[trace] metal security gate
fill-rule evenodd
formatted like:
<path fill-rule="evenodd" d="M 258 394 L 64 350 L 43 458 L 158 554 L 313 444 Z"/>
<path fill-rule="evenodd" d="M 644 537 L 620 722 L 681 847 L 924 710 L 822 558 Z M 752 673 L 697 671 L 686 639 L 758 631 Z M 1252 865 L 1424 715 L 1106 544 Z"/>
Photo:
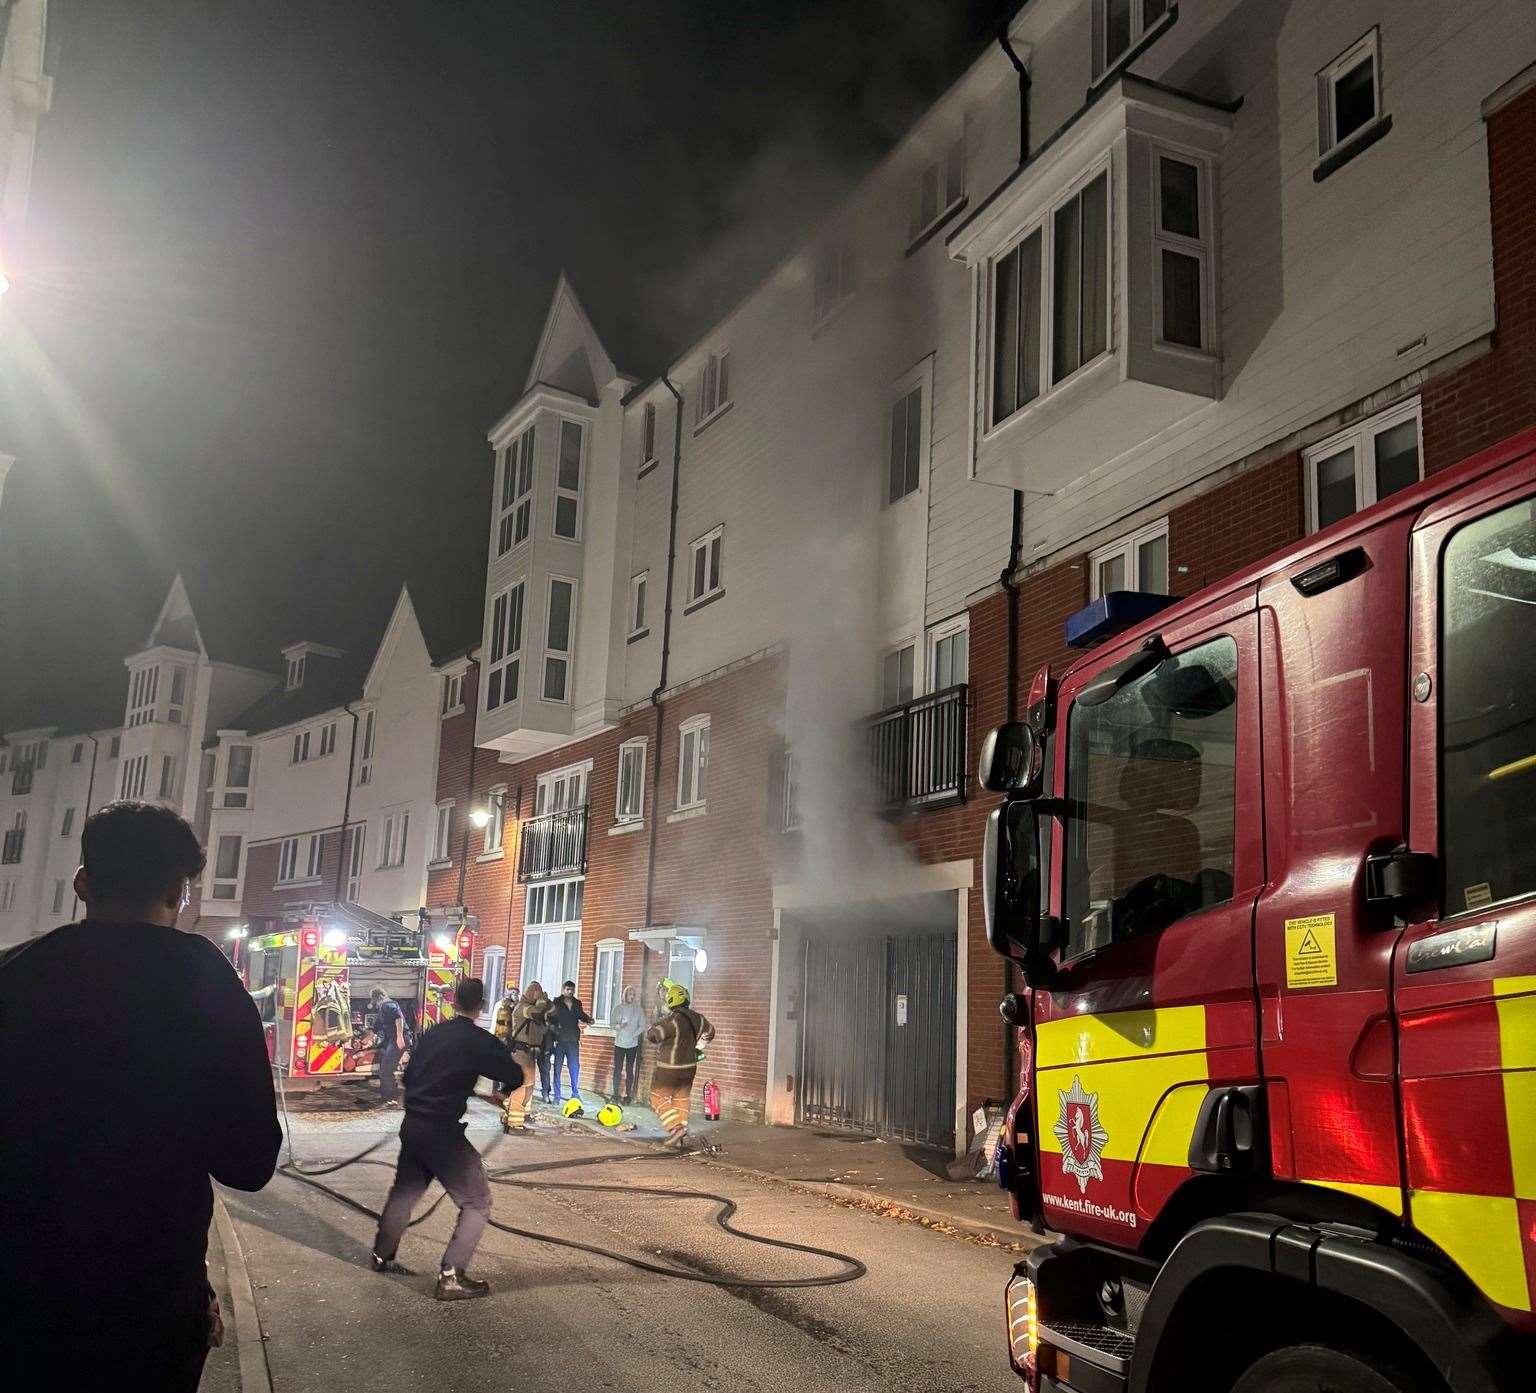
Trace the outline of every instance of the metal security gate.
<path fill-rule="evenodd" d="M 798 1104 L 798 1122 L 869 1132 L 895 1140 L 947 1148 L 954 1144 L 956 941 L 952 933 L 842 939 L 808 938 L 805 943 Z"/>

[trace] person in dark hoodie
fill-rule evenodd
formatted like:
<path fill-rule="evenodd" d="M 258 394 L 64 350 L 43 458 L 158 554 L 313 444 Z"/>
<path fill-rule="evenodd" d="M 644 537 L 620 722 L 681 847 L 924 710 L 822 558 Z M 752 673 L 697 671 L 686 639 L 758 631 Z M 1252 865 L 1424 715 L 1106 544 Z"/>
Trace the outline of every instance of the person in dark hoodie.
<path fill-rule="evenodd" d="M 259 1010 L 228 961 L 210 940 L 174 927 L 205 858 L 191 826 L 170 809 L 120 800 L 86 819 L 75 889 L 86 906 L 85 920 L 55 929 L 0 956 L 0 1056 L 7 1072 L 0 1107 L 0 1384 L 33 1393 L 92 1388 L 152 1388 L 162 1393 L 192 1393 L 198 1386 L 208 1349 L 222 1337 L 217 1305 L 207 1279 L 206 1240 L 214 1205 L 210 1177 L 239 1190 L 259 1191 L 273 1175 L 281 1137 Z M 81 1041 L 107 1042 L 114 1076 L 127 1093 L 108 1107 L 99 1106 L 101 1053 Z"/>
<path fill-rule="evenodd" d="M 593 1024 L 593 1020 L 575 993 L 574 981 L 566 981 L 547 1018 L 549 1036 L 553 1044 L 554 1106 L 558 1109 L 561 1103 L 562 1065 L 566 1068 L 571 1086 L 571 1098 L 579 1100 L 581 1026 Z"/>

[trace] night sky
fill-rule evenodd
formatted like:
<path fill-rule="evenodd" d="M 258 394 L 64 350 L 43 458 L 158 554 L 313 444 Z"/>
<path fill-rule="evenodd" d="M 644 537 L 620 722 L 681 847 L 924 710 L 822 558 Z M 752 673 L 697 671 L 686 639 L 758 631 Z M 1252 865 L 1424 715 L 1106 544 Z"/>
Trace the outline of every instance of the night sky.
<path fill-rule="evenodd" d="M 299 638 L 355 643 L 406 579 L 434 635 L 466 642 L 478 634 L 490 485 L 485 430 L 517 400 L 557 272 L 564 266 L 622 369 L 647 377 L 786 252 L 976 54 L 1008 5 L 986 0 L 699 0 L 644 4 L 590 0 L 53 0 L 56 98 L 39 142 L 25 260 L 0 308 L 0 438 L 19 458 L 0 500 L 0 726 L 121 719 L 124 655 L 142 644 L 172 574 L 184 572 L 203 621 L 275 666 L 278 645 Z"/>

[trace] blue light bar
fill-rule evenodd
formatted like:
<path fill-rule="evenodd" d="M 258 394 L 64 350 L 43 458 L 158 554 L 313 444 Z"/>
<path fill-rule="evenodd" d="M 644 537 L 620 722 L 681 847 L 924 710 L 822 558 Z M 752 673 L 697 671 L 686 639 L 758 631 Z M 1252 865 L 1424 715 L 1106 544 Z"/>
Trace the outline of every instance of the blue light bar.
<path fill-rule="evenodd" d="M 1077 648 L 1089 648 L 1150 618 L 1176 602 L 1176 597 L 1145 592 L 1116 591 L 1107 593 L 1069 617 L 1065 625 L 1067 645 Z"/>

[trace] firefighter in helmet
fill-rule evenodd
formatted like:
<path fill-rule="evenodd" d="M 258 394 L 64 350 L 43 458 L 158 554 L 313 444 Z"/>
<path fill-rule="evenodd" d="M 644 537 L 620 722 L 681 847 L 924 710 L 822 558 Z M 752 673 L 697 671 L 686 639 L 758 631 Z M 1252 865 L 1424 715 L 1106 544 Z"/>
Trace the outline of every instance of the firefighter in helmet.
<path fill-rule="evenodd" d="M 658 1047 L 650 1091 L 650 1103 L 666 1130 L 668 1148 L 681 1151 L 687 1148 L 687 1126 L 691 1092 L 703 1046 L 714 1039 L 714 1028 L 703 1015 L 692 1009 L 688 989 L 670 979 L 664 979 L 661 986 L 666 1012 L 647 1032 L 646 1038 Z"/>

